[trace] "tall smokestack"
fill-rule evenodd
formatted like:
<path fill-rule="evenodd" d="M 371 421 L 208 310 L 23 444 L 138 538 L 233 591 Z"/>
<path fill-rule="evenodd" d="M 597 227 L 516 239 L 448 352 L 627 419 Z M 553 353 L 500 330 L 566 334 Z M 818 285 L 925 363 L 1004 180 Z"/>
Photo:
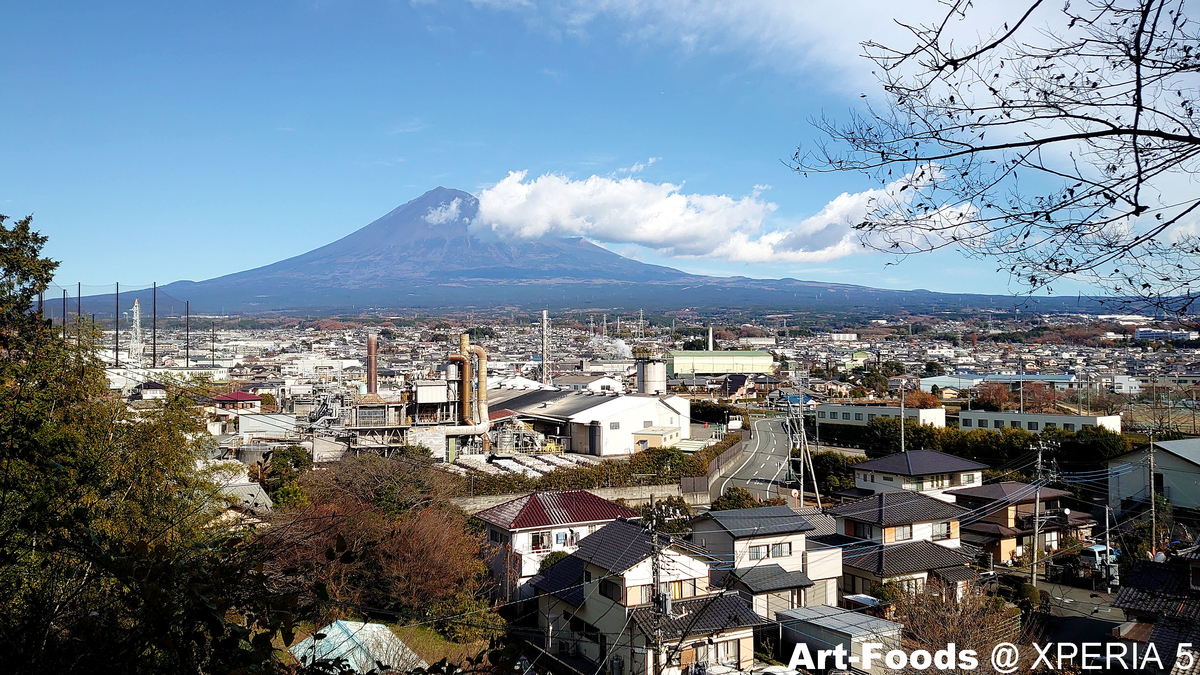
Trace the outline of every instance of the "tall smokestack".
<path fill-rule="evenodd" d="M 367 349 L 367 389 L 369 394 L 377 394 L 377 336 L 372 334 L 368 336 Z"/>
<path fill-rule="evenodd" d="M 543 384 L 551 385 L 550 357 L 550 352 L 551 330 L 548 310 L 543 310 L 542 315 L 542 365 L 541 380 Z"/>
<path fill-rule="evenodd" d="M 713 329 L 710 324 L 708 332 L 708 351 L 714 351 L 714 346 Z"/>

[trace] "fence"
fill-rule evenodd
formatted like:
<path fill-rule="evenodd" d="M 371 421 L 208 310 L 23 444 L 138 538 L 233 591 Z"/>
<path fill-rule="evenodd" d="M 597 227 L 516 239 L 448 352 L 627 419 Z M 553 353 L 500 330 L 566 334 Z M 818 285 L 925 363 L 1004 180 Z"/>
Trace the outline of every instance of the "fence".
<path fill-rule="evenodd" d="M 680 484 L 682 493 L 697 493 L 708 492 L 710 484 L 722 475 L 723 470 L 727 465 L 740 457 L 744 446 L 744 441 L 740 441 L 709 462 L 707 476 L 695 477 L 682 477 Z"/>

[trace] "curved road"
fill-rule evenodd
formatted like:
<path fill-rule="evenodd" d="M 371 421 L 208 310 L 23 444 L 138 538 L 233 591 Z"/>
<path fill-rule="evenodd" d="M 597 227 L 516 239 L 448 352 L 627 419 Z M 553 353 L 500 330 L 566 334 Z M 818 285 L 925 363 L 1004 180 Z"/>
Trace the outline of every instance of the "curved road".
<path fill-rule="evenodd" d="M 731 472 L 721 479 L 720 486 L 722 495 L 728 487 L 735 486 L 746 488 L 752 495 L 765 499 L 787 495 L 785 480 L 787 463 L 790 456 L 790 440 L 782 419 L 761 419 L 753 422 L 753 438 L 749 442 L 749 448 Z"/>

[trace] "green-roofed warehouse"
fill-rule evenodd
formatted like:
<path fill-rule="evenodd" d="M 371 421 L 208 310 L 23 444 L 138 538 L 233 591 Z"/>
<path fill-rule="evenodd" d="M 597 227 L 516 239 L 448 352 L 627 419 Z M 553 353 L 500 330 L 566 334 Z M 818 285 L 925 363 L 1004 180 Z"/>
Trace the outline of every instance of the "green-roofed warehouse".
<path fill-rule="evenodd" d="M 769 352 L 759 351 L 670 351 L 667 357 L 668 376 L 683 375 L 747 374 L 771 373 L 773 369 L 773 357 Z"/>

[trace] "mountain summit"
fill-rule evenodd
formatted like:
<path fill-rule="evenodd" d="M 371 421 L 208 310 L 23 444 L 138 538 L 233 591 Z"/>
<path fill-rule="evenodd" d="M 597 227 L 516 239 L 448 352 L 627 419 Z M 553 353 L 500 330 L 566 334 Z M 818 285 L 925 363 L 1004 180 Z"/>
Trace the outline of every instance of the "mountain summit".
<path fill-rule="evenodd" d="M 772 306 L 805 309 L 920 310 L 1012 306 L 1014 299 L 1004 296 L 952 295 L 923 291 L 891 291 L 844 284 L 737 277 L 723 278 L 688 274 L 678 270 L 628 259 L 579 237 L 513 241 L 477 236 L 471 226 L 478 213 L 478 199 L 464 191 L 438 187 L 403 205 L 353 233 L 309 252 L 262 267 L 199 282 L 180 281 L 159 288 L 173 300 L 189 300 L 194 311 L 252 313 L 283 311 L 330 312 L 370 308 L 491 309 L 497 306 L 556 307 L 617 307 L 638 308 Z M 1036 301 L 1043 310 L 1074 306 L 1076 299 L 1043 298 Z"/>
<path fill-rule="evenodd" d="M 468 286 L 520 286 L 538 296 L 534 287 L 565 283 L 592 286 L 618 283 L 677 282 L 700 278 L 667 267 L 645 264 L 623 257 L 579 237 L 512 242 L 484 240 L 472 233 L 469 226 L 478 214 L 478 201 L 472 194 L 438 186 L 349 235 L 317 249 L 269 265 L 200 282 L 176 282 L 163 288 L 170 294 L 204 306 L 248 304 L 266 310 L 312 307 L 363 306 L 421 306 L 455 304 L 457 294 L 444 289 Z M 472 305 L 487 304 L 481 297 Z"/>

